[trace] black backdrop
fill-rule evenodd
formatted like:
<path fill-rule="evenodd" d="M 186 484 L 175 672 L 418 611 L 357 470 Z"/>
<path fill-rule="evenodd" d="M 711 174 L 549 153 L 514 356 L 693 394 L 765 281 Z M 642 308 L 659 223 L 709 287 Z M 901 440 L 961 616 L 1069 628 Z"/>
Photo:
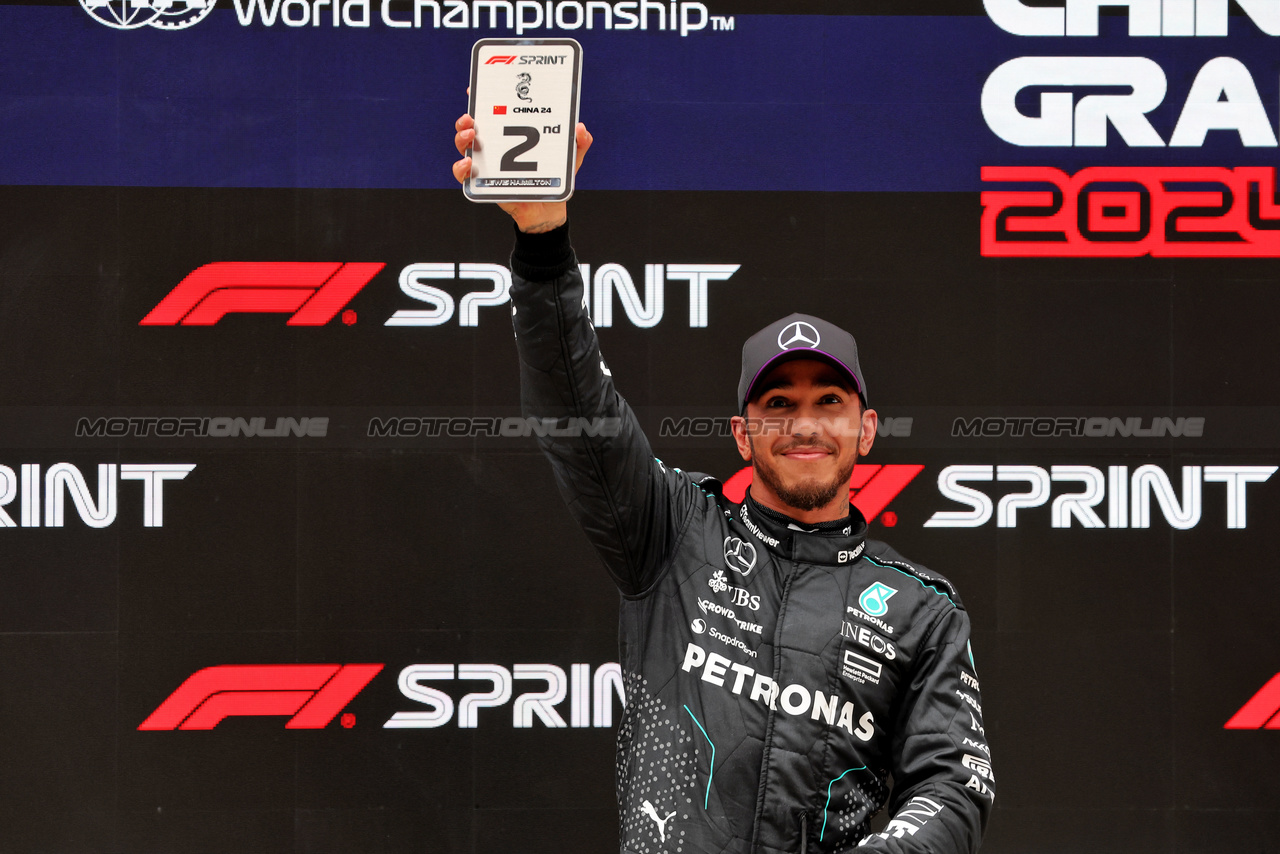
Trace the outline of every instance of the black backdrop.
<path fill-rule="evenodd" d="M 398 286 L 410 264 L 505 264 L 512 237 L 502 214 L 448 189 L 260 186 L 225 175 L 202 183 L 193 165 L 190 180 L 58 180 L 43 172 L 0 188 L 0 512 L 0 677 L 0 850 L 18 852 L 448 852 L 607 850 L 617 843 L 611 771 L 616 594 L 557 498 L 548 468 L 519 428 L 515 355 L 506 305 L 478 308 L 475 325 L 386 326 L 396 311 L 429 309 Z M 730 277 L 708 283 L 705 328 L 690 325 L 687 281 L 668 277 L 661 320 L 641 328 L 615 298 L 612 326 L 599 331 L 613 373 L 666 462 L 728 478 L 743 466 L 716 426 L 731 414 L 740 341 L 768 321 L 797 309 L 823 315 L 854 329 L 883 431 L 867 464 L 918 467 L 872 522 L 873 534 L 956 581 L 970 611 L 999 793 L 984 852 L 1280 851 L 1276 730 L 1262 728 L 1273 708 L 1246 729 L 1223 726 L 1280 668 L 1279 585 L 1271 557 L 1280 481 L 1265 480 L 1280 460 L 1272 387 L 1277 373 L 1275 259 L 994 259 L 980 256 L 978 192 L 728 190 L 691 181 L 688 190 L 586 186 L 570 204 L 574 242 L 584 265 L 621 264 L 644 295 L 645 265 L 740 264 Z M 230 313 L 213 326 L 139 324 L 186 275 L 205 263 L 385 263 L 330 323 L 288 327 L 288 313 Z M 383 668 L 315 728 L 287 729 L 291 713 L 231 714 L 211 729 L 138 729 L 187 678 L 206 667 L 381 664 Z M 1081 482 L 1052 481 L 1049 496 L 1001 526 L 998 513 L 970 528 L 926 525 L 940 511 L 965 511 L 938 482 L 954 466 L 992 466 L 991 478 L 962 481 L 998 502 L 1056 466 L 1119 467 L 1131 493 L 1150 464 L 1171 484 L 1171 510 L 1150 498 L 1150 527 L 1135 527 L 1136 505 L 1112 490 L 1093 507 L 1107 528 L 1054 527 L 1052 503 Z M 393 715 L 441 708 L 405 695 L 401 673 L 418 665 L 443 665 L 454 679 L 420 679 L 456 706 L 439 727 L 386 728 Z M 573 682 L 555 709 L 566 727 L 517 726 L 519 695 L 552 687 L 520 666 L 555 665 Z M 461 726 L 463 697 L 490 684 L 463 678 L 464 664 L 514 673 L 512 697 L 476 710 L 475 727 Z M 611 175 L 635 141 L 598 135 L 600 169 Z M 164 496 L 160 520 L 143 472 L 165 465 L 195 467 L 150 487 Z M 40 86 L 9 68 L 11 116 Z M 446 276 L 430 282 L 456 299 L 492 284 Z M 419 156 L 448 163 L 447 127 Z M 1255 481 L 1233 487 L 1221 467 L 1255 466 Z M 1065 419 L 1054 435 L 1037 435 L 1036 419 Z M 165 436 L 176 418 L 206 425 Z M 295 709 L 320 683 L 294 686 Z"/>

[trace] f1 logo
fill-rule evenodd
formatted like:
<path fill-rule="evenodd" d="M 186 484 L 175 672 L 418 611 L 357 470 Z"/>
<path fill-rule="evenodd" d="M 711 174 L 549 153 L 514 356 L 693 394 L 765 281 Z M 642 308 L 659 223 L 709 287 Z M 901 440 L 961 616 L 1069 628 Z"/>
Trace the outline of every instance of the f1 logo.
<path fill-rule="evenodd" d="M 138 726 L 138 730 L 210 730 L 228 716 L 259 716 L 292 715 L 285 727 L 291 729 L 323 729 L 338 713 L 385 666 L 381 664 L 336 665 L 332 664 L 297 664 L 293 665 L 227 665 L 204 668 L 186 679 L 151 715 Z"/>
<path fill-rule="evenodd" d="M 1277 673 L 1223 725 L 1225 729 L 1280 729 L 1280 673 Z"/>
<path fill-rule="evenodd" d="M 326 324 L 384 267 L 383 263 L 293 262 L 218 262 L 199 267 L 183 279 L 139 324 L 160 326 L 185 325 L 214 325 L 228 313 L 258 313 L 291 312 L 287 325 L 316 326 Z"/>
<path fill-rule="evenodd" d="M 495 64 L 504 64 L 511 65 L 517 57 L 514 55 L 495 55 L 488 58 L 484 64 L 486 65 Z"/>

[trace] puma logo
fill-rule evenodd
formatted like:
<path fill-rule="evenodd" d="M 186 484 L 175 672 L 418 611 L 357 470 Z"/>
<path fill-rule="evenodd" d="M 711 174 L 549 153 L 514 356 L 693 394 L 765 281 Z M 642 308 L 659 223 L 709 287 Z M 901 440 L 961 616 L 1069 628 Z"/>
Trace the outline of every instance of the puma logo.
<path fill-rule="evenodd" d="M 657 811 L 650 801 L 646 799 L 642 804 L 642 812 L 654 821 L 657 825 L 661 843 L 665 843 L 665 826 L 667 822 L 677 814 L 673 811 L 664 818 L 660 819 Z"/>

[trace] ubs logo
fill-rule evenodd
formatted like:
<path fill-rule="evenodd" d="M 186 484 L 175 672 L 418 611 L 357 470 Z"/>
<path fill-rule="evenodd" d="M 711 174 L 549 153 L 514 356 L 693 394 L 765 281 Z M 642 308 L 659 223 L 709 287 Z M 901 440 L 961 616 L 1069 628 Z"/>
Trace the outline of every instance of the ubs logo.
<path fill-rule="evenodd" d="M 748 576 L 756 566 L 757 555 L 754 545 L 736 537 L 727 537 L 724 542 L 724 556 L 727 568 L 744 576 Z"/>

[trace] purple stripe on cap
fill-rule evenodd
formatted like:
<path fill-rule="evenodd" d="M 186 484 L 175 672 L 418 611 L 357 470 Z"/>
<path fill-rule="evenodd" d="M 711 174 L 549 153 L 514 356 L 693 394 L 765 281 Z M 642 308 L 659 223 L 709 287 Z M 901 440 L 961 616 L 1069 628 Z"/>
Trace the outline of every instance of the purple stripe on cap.
<path fill-rule="evenodd" d="M 797 353 L 814 353 L 819 355 L 843 369 L 852 381 L 860 397 L 863 393 L 855 372 L 841 360 L 824 351 L 813 348 L 798 347 L 781 351 L 763 364 L 753 377 L 747 387 L 746 397 L 741 402 L 744 406 L 750 397 L 756 383 L 764 372 L 778 361 L 784 357 L 789 357 Z"/>

